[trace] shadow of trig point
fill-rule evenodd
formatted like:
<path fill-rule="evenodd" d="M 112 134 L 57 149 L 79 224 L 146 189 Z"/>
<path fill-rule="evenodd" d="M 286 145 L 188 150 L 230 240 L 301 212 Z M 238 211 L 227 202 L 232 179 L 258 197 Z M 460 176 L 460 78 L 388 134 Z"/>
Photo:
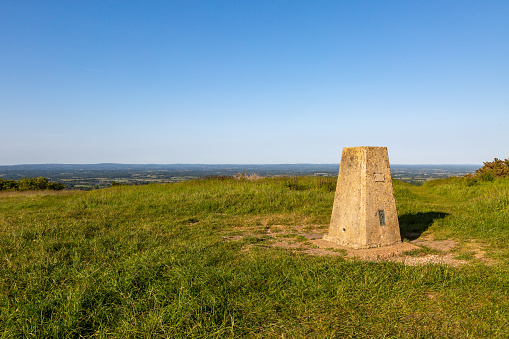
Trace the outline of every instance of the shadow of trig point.
<path fill-rule="evenodd" d="M 345 147 L 343 149 L 330 225 L 328 234 L 322 239 L 356 249 L 387 246 L 401 243 L 401 238 L 388 156 L 387 147 Z"/>

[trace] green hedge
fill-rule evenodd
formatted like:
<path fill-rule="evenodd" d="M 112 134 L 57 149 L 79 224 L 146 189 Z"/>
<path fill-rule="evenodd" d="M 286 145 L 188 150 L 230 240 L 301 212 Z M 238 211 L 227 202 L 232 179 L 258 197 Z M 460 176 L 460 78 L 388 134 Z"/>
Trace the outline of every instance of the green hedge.
<path fill-rule="evenodd" d="M 6 190 L 13 191 L 43 190 L 62 190 L 65 188 L 65 184 L 49 182 L 49 179 L 43 177 L 35 178 L 31 178 L 25 177 L 17 181 L 13 180 L 5 180 L 0 178 L 0 191 Z"/>

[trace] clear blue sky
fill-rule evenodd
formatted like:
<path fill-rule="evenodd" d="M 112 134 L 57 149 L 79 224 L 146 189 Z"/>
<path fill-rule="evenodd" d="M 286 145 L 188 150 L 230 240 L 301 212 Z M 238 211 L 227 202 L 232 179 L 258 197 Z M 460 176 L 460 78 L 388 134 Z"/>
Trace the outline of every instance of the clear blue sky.
<path fill-rule="evenodd" d="M 43 1 L 3 0 L 0 6 L 0 165 L 32 163 L 252 163 L 338 163 L 344 146 L 387 146 L 392 164 L 478 164 L 495 158 L 509 158 L 509 1 L 339 1 L 211 1 Z"/>

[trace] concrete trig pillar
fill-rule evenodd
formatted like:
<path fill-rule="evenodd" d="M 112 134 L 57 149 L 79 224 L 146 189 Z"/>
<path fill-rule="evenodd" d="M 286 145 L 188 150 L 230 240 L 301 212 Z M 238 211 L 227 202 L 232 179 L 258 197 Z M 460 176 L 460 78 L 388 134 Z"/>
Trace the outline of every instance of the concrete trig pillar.
<path fill-rule="evenodd" d="M 358 249 L 393 245 L 401 242 L 399 225 L 392 183 L 387 147 L 345 147 L 343 149 L 330 225 L 328 234 L 322 239 L 342 245 Z"/>

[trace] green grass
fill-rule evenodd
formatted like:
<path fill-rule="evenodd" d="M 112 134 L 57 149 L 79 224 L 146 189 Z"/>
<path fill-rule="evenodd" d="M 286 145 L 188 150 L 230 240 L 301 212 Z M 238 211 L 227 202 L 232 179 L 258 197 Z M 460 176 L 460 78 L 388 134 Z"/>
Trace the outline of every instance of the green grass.
<path fill-rule="evenodd" d="M 417 256 L 415 257 L 421 256 L 425 256 L 431 254 L 431 255 L 436 254 L 441 254 L 442 251 L 432 249 L 428 247 L 424 246 L 420 246 L 420 248 L 406 252 L 405 253 L 406 255 L 413 256 Z"/>
<path fill-rule="evenodd" d="M 318 182 L 315 178 L 275 178 L 256 181 L 240 180 L 199 180 L 163 185 L 123 186 L 87 192 L 0 194 L 0 333 L 2 338 L 33 337 L 77 338 L 81 337 L 182 338 L 252 337 L 257 338 L 505 338 L 509 337 L 509 181 L 502 179 L 472 184 L 460 178 L 433 181 L 418 187 L 395 181 L 394 185 L 402 232 L 468 241 L 474 239 L 484 243 L 487 255 L 497 261 L 492 267 L 475 262 L 459 267 L 432 265 L 414 267 L 392 262 L 380 263 L 345 260 L 341 257 L 315 257 L 296 250 L 273 247 L 261 230 L 285 226 L 292 234 L 294 227 L 328 226 L 334 195 L 329 183 Z M 240 241 L 225 241 L 222 237 L 249 234 Z M 294 234 L 294 242 L 306 241 L 304 237 Z"/>

